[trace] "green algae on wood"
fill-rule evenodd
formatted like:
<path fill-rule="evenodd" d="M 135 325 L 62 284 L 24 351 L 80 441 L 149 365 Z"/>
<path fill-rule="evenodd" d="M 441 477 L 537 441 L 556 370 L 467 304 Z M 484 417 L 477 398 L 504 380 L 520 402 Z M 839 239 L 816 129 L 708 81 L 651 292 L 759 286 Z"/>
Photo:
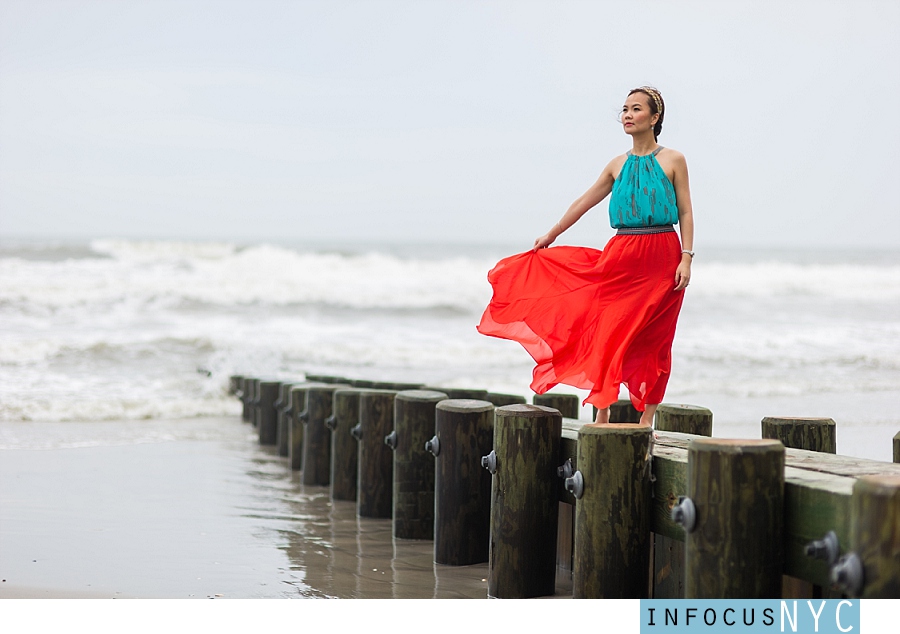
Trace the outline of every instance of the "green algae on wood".
<path fill-rule="evenodd" d="M 833 454 L 836 454 L 836 426 L 834 420 L 829 418 L 802 418 L 764 417 L 761 422 L 761 434 L 763 438 L 780 440 L 786 447 Z"/>
<path fill-rule="evenodd" d="M 780 441 L 772 440 L 736 440 L 699 438 L 689 444 L 688 493 L 696 508 L 696 526 L 686 536 L 685 581 L 685 599 L 760 599 L 781 597 L 783 554 L 785 448 Z"/>
<path fill-rule="evenodd" d="M 761 420 L 761 434 L 763 438 L 780 440 L 787 447 L 797 449 L 836 454 L 836 433 L 835 422 L 829 418 L 802 418 L 766 417 Z M 783 580 L 782 598 L 811 598 L 822 595 L 822 587 L 816 588 L 808 582 L 786 574 Z"/>
<path fill-rule="evenodd" d="M 864 582 L 861 599 L 900 599 L 900 475 L 872 475 L 859 478 L 853 486 L 851 548 L 862 561 Z"/>
<path fill-rule="evenodd" d="M 692 405 L 663 403 L 659 405 L 655 415 L 655 421 L 654 426 L 656 430 L 661 431 L 676 432 L 708 437 L 712 437 L 713 413 L 707 408 Z"/>
<path fill-rule="evenodd" d="M 653 533 L 653 597 L 659 599 L 684 599 L 684 542 L 665 534 Z M 708 437 L 712 435 L 713 414 L 709 409 L 692 405 L 662 403 L 658 408 L 655 417 L 655 427 L 657 431 L 677 432 Z M 677 494 L 669 488 L 664 490 L 661 486 L 654 487 L 663 497 L 666 503 L 661 508 L 654 503 L 654 513 L 663 512 L 672 530 L 680 530 L 668 517 L 681 491 L 686 490 L 684 478 L 678 484 L 680 490 Z M 669 486 L 674 483 L 669 479 Z M 657 483 L 661 479 L 657 475 Z"/>

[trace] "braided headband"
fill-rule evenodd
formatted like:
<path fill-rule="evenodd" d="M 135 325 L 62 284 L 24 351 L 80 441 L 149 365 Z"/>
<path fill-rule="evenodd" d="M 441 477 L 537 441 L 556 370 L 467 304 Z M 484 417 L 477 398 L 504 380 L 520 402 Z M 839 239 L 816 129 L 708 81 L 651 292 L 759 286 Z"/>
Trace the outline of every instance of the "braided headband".
<path fill-rule="evenodd" d="M 661 117 L 664 111 L 661 98 L 658 92 L 655 88 L 648 86 L 643 86 L 635 90 L 638 90 L 646 93 L 653 99 L 657 107 L 657 111 Z"/>

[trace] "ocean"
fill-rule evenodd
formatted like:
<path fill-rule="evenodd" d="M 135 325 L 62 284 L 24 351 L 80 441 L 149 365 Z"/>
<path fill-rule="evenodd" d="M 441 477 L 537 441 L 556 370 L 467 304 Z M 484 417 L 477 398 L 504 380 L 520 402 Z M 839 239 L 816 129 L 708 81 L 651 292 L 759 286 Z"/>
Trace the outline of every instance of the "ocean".
<path fill-rule="evenodd" d="M 140 420 L 240 415 L 240 404 L 226 392 L 230 374 L 296 377 L 309 373 L 476 388 L 530 396 L 531 358 L 515 343 L 481 336 L 474 330 L 491 292 L 485 274 L 499 259 L 528 245 L 308 245 L 109 240 L 70 243 L 0 241 L 0 422 L 130 421 L 123 429 L 81 443 L 104 445 L 166 440 L 141 431 Z M 714 411 L 714 436 L 758 437 L 762 416 L 829 416 L 837 422 L 839 454 L 890 461 L 892 437 L 900 426 L 900 251 L 720 248 L 698 251 L 673 348 L 673 371 L 665 401 L 706 406 Z M 15 425 L 0 425 L 0 448 L 65 448 L 67 434 L 17 434 Z M 587 394 L 561 385 L 555 391 Z"/>

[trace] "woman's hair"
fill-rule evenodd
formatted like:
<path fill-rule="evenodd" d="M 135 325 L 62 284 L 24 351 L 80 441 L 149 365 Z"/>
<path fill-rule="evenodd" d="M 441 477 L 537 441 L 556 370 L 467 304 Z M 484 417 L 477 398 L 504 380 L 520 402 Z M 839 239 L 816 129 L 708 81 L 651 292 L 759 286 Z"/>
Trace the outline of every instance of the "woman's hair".
<path fill-rule="evenodd" d="M 665 104 L 660 92 L 656 88 L 649 86 L 643 86 L 631 90 L 628 94 L 628 96 L 638 92 L 645 94 L 648 98 L 649 106 L 652 114 L 658 114 L 659 117 L 653 129 L 655 139 L 661 134 L 663 121 L 665 110 Z"/>

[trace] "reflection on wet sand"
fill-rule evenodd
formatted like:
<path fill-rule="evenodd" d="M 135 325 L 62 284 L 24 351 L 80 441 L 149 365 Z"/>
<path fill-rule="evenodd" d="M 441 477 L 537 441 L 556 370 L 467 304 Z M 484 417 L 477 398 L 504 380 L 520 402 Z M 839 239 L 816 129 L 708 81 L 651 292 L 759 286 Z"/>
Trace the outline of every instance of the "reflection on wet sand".
<path fill-rule="evenodd" d="M 286 596 L 309 598 L 487 598 L 487 563 L 467 566 L 446 566 L 433 563 L 434 546 L 432 541 L 402 540 L 392 538 L 391 520 L 357 517 L 357 504 L 353 501 L 331 500 L 328 486 L 303 485 L 300 473 L 291 471 L 285 461 L 267 448 L 259 448 L 248 474 L 253 477 L 261 492 L 266 489 L 275 506 L 268 504 L 264 516 L 274 522 L 275 531 L 262 531 L 260 536 L 274 535 L 290 561 L 290 573 L 285 583 L 294 587 Z M 559 570 L 557 581 L 557 597 L 571 596 L 570 571 Z"/>

